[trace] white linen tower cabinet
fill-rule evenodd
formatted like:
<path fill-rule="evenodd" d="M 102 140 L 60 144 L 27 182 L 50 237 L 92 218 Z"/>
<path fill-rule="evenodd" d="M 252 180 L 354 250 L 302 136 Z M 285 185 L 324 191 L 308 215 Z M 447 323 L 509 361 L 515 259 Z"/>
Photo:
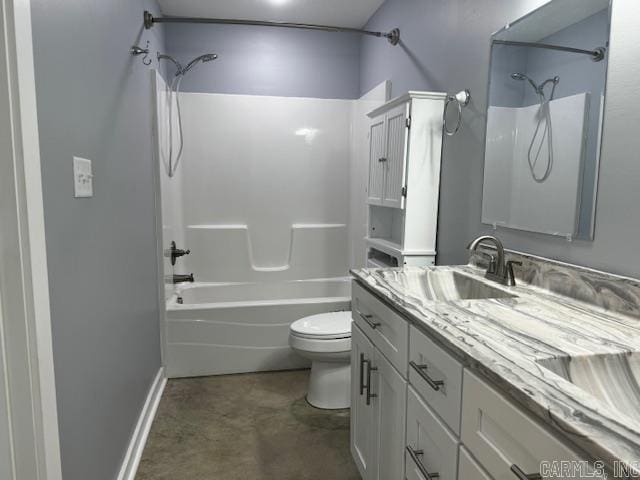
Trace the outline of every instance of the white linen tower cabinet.
<path fill-rule="evenodd" d="M 390 101 L 367 114 L 370 119 L 369 134 L 369 175 L 367 192 L 368 214 L 367 256 L 366 263 L 368 267 L 388 267 L 408 265 L 423 266 L 435 264 L 437 225 L 443 127 L 442 122 L 446 94 L 442 93 L 411 91 Z"/>

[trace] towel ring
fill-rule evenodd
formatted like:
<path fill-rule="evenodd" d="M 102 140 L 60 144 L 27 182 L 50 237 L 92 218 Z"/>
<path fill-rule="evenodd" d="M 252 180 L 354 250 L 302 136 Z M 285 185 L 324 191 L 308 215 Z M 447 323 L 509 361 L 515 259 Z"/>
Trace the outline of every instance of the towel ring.
<path fill-rule="evenodd" d="M 462 110 L 465 107 L 470 103 L 471 97 L 469 89 L 466 89 L 454 95 L 449 95 L 446 100 L 443 115 L 443 131 L 448 136 L 453 136 L 460 130 L 463 121 Z M 455 127 L 451 131 L 448 127 L 447 120 L 447 114 L 449 106 L 455 102 L 458 112 L 458 118 Z"/>

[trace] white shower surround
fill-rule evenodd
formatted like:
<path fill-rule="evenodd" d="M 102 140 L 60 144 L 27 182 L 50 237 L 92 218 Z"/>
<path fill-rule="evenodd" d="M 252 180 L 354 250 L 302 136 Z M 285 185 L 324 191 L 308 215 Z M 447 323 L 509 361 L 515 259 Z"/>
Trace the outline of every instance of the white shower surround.
<path fill-rule="evenodd" d="M 528 162 L 528 150 L 538 122 L 540 106 L 536 105 L 518 108 L 508 107 L 489 107 L 486 152 L 486 158 L 492 160 L 485 163 L 485 188 L 482 221 L 487 224 L 506 225 L 512 228 L 572 237 L 576 232 L 578 227 L 586 135 L 589 112 L 589 93 L 582 93 L 553 100 L 549 105 L 552 122 L 553 158 L 552 169 L 548 179 L 539 183 L 533 179 Z M 543 175 L 549 150 L 544 142 L 536 171 L 538 177 Z"/>
<path fill-rule="evenodd" d="M 165 274 L 194 272 L 197 282 L 177 290 L 167 288 L 167 311 L 165 329 L 165 356 L 169 376 L 204 375 L 304 367 L 308 363 L 290 351 L 287 342 L 289 324 L 303 316 L 349 308 L 350 286 L 348 279 L 348 266 L 361 266 L 364 258 L 353 259 L 353 252 L 366 220 L 359 211 L 350 212 L 365 196 L 362 160 L 367 145 L 364 113 L 387 100 L 388 85 L 383 84 L 364 101 L 217 94 L 181 93 L 181 101 L 185 143 L 183 157 L 173 179 L 162 173 L 163 244 L 167 249 L 171 240 L 192 251 L 191 255 L 180 258 L 174 268 L 165 261 Z M 165 82 L 157 75 L 158 140 L 161 159 L 167 155 L 168 120 Z M 182 294 L 185 304 L 177 304 L 177 295 Z"/>

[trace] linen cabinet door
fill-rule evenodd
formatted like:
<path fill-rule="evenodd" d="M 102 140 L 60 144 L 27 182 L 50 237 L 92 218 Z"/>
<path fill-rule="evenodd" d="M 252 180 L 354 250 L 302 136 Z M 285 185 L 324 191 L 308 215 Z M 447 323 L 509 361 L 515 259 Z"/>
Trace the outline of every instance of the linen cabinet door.
<path fill-rule="evenodd" d="M 374 408 L 370 399 L 367 403 L 366 388 L 367 377 L 371 375 L 369 369 L 374 360 L 374 349 L 373 345 L 357 325 L 353 322 L 352 330 L 351 377 L 351 411 L 350 448 L 355 463 L 363 480 L 373 480 L 377 462 L 375 457 L 374 426 L 375 417 Z"/>
<path fill-rule="evenodd" d="M 386 120 L 386 161 L 384 162 L 386 170 L 386 175 L 383 205 L 388 207 L 399 208 L 404 208 L 405 169 L 407 153 L 408 131 L 407 125 L 408 113 L 408 104 L 403 104 L 387 112 Z"/>
<path fill-rule="evenodd" d="M 377 454 L 377 475 L 374 476 L 375 480 L 404 480 L 404 444 L 406 428 L 406 400 L 407 384 L 405 380 L 379 350 L 375 350 L 372 378 L 371 394 L 375 396 L 371 400 L 375 408 L 374 437 Z"/>
<path fill-rule="evenodd" d="M 385 115 L 372 119 L 370 127 L 369 136 L 370 147 L 369 154 L 369 175 L 367 203 L 375 205 L 383 205 L 386 170 L 385 166 L 386 162 L 386 148 Z"/>

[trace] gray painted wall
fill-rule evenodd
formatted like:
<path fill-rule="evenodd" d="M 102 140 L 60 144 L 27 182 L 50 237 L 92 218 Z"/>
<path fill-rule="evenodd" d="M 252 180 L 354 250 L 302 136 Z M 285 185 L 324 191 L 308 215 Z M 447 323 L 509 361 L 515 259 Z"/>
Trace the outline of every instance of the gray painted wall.
<path fill-rule="evenodd" d="M 488 230 L 480 222 L 482 193 L 484 136 L 490 35 L 507 23 L 543 4 L 545 0 L 387 0 L 369 22 L 368 27 L 374 29 L 402 28 L 402 42 L 399 48 L 367 38 L 362 40 L 360 92 L 364 92 L 386 78 L 392 81 L 394 95 L 413 89 L 457 91 L 464 88 L 472 90 L 473 102 L 465 112 L 465 127 L 459 135 L 446 140 L 444 148 L 438 244 L 440 264 L 466 262 L 465 245 L 471 238 Z M 507 247 L 618 273 L 639 276 L 640 262 L 635 246 L 640 235 L 640 212 L 635 206 L 640 200 L 640 163 L 632 152 L 640 151 L 640 111 L 627 99 L 640 92 L 637 80 L 640 69 L 633 56 L 640 41 L 640 31 L 631 20 L 640 16 L 640 4 L 633 0 L 614 0 L 608 88 L 606 99 L 604 132 L 594 241 L 567 241 L 543 235 L 502 229 L 497 232 Z"/>
<path fill-rule="evenodd" d="M 152 164 L 150 71 L 127 53 L 130 46 L 150 38 L 153 51 L 161 48 L 160 30 L 143 34 L 141 22 L 143 8 L 158 9 L 151 1 L 104 0 L 32 0 L 36 79 L 50 285 L 53 341 L 64 480 L 111 480 L 115 477 L 152 381 L 160 366 L 159 322 Z M 72 159 L 75 155 L 93 159 L 95 197 L 88 199 L 73 199 Z"/>
<path fill-rule="evenodd" d="M 350 99 L 359 97 L 359 36 L 352 34 L 247 26 L 174 24 L 166 26 L 166 42 L 169 53 L 183 63 L 206 52 L 219 53 L 219 59 L 213 64 L 201 65 L 183 80 L 181 90 L 193 92 Z"/>

